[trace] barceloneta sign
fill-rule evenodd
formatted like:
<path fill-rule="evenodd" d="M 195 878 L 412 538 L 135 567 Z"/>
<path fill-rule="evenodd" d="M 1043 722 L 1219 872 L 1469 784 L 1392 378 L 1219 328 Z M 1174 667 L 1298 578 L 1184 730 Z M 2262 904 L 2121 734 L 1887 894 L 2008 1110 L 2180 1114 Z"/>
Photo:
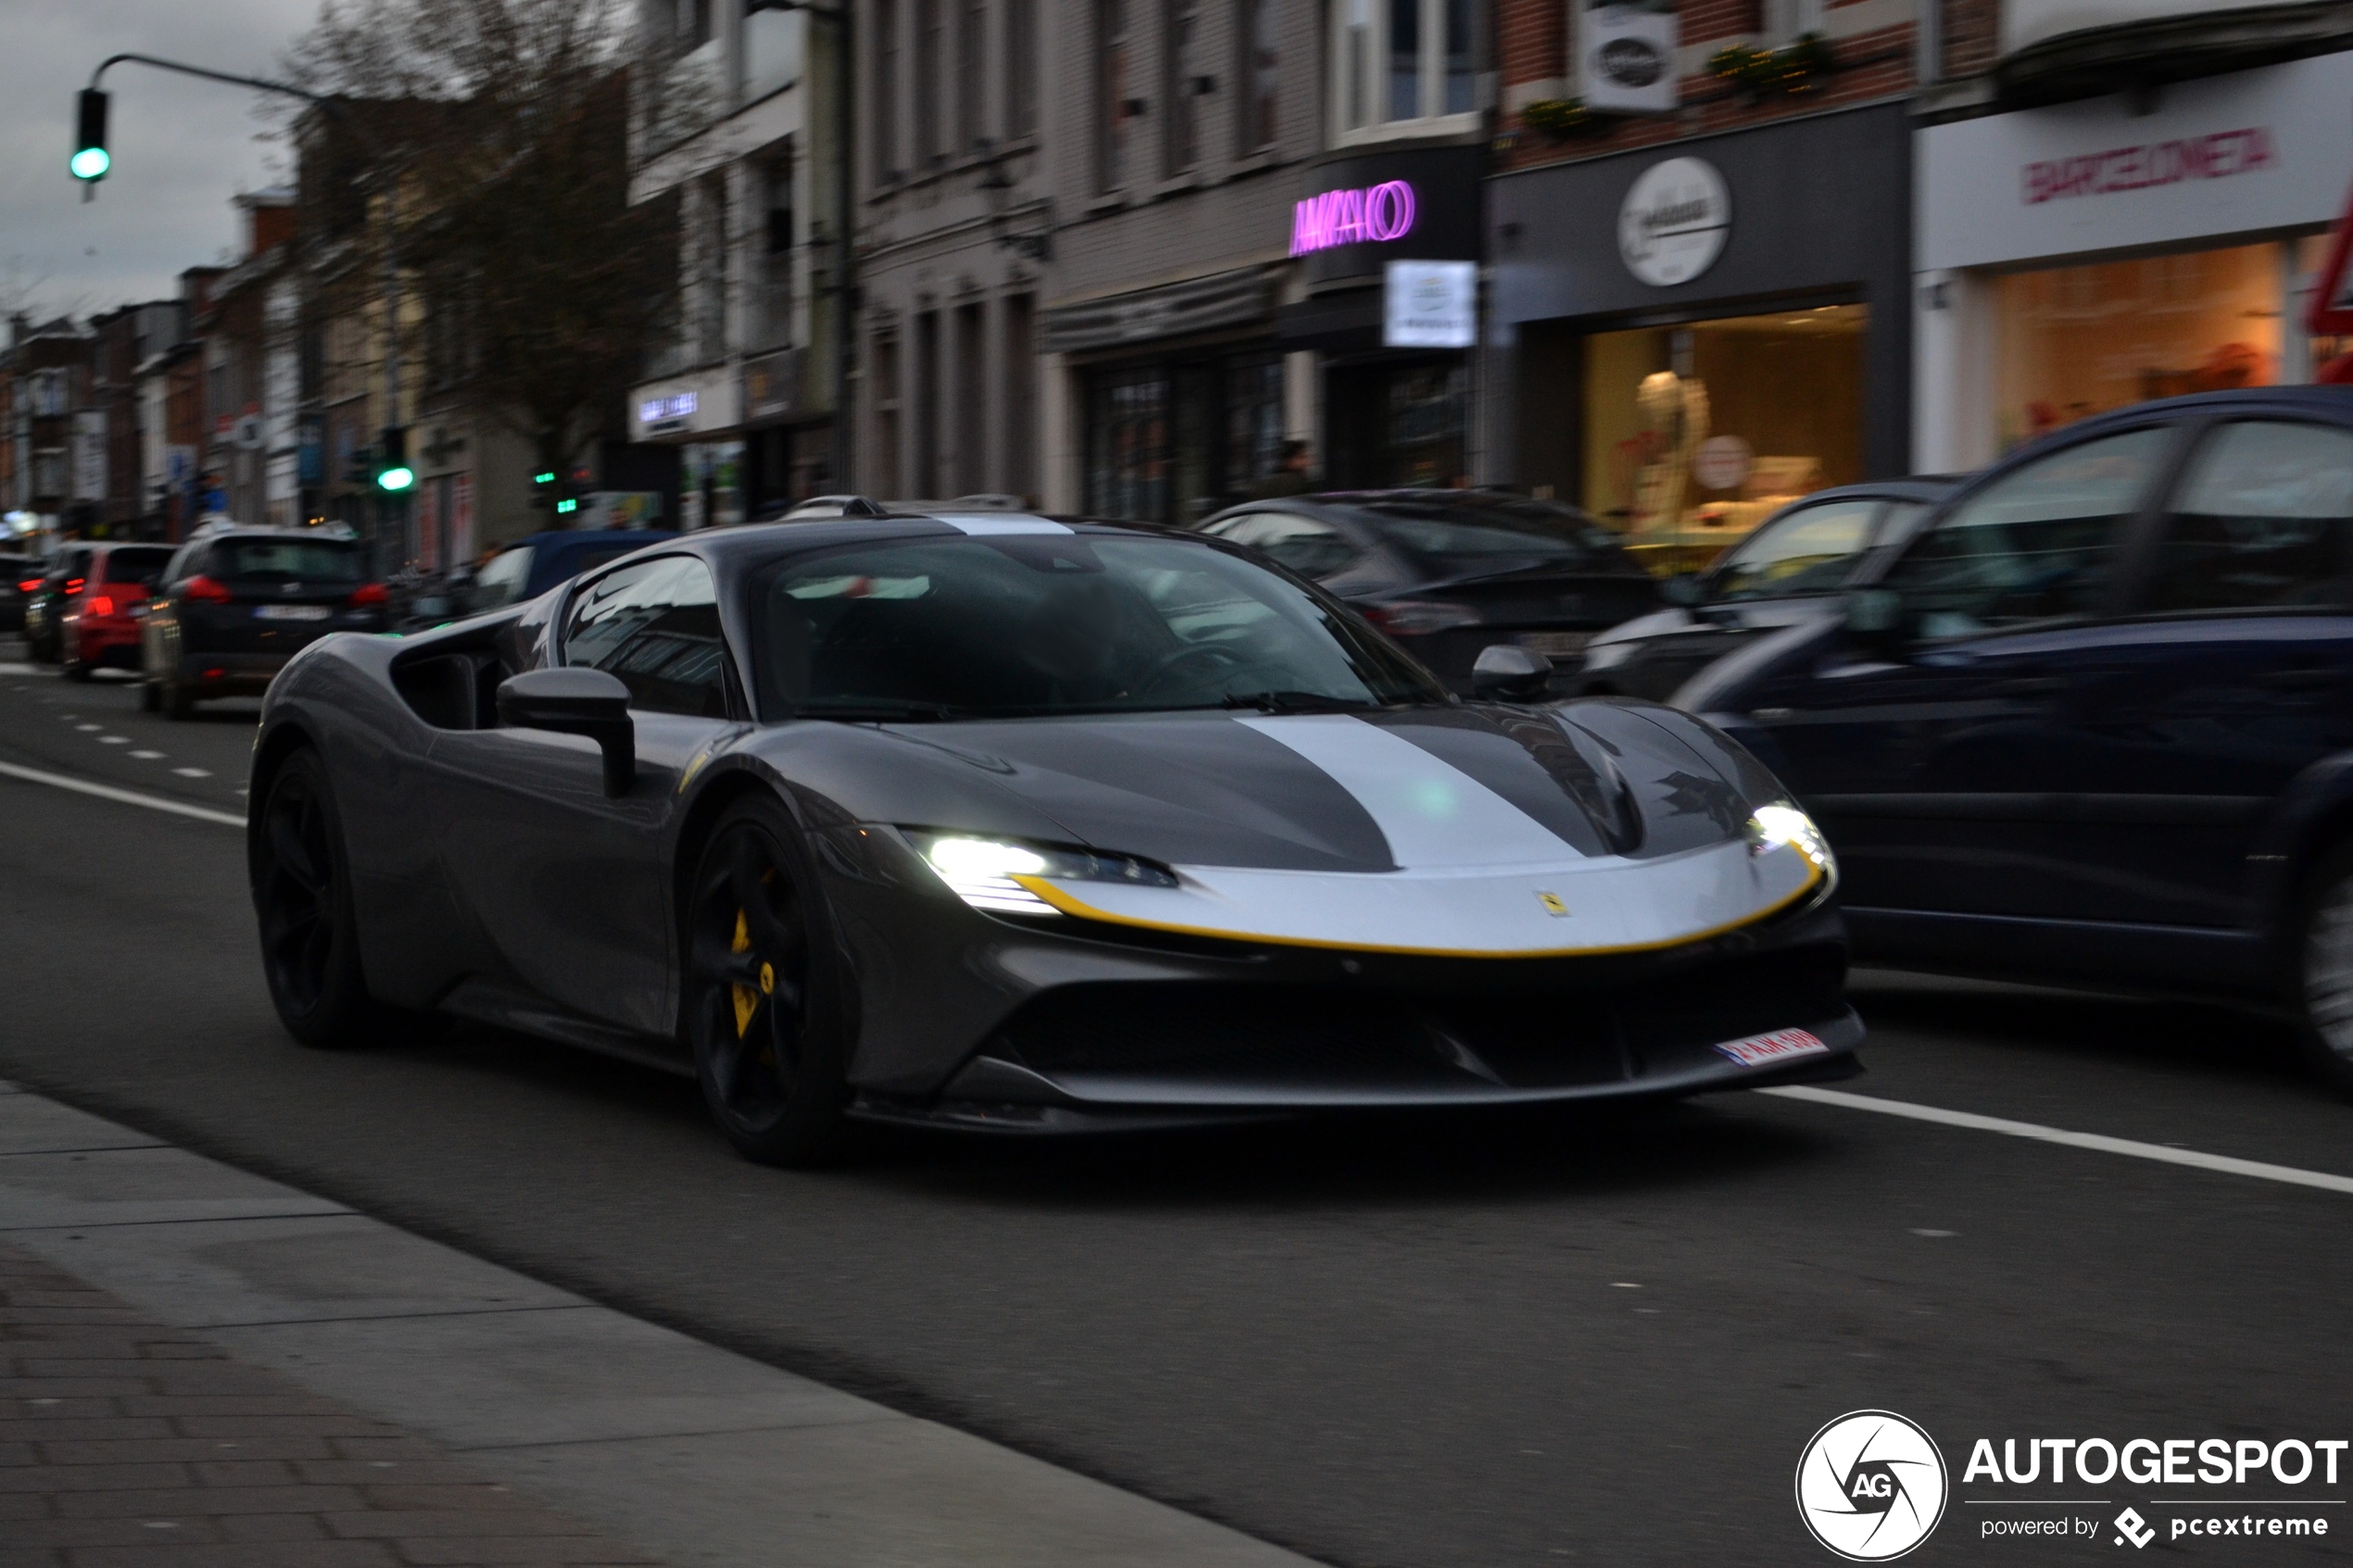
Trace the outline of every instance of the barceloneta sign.
<path fill-rule="evenodd" d="M 1368 187 L 1327 191 L 1295 203 L 1293 235 L 1289 254 L 1294 257 L 1358 243 L 1384 243 L 1401 238 L 1413 229 L 1416 207 L 1413 188 L 1406 181 L 1395 180 Z"/>

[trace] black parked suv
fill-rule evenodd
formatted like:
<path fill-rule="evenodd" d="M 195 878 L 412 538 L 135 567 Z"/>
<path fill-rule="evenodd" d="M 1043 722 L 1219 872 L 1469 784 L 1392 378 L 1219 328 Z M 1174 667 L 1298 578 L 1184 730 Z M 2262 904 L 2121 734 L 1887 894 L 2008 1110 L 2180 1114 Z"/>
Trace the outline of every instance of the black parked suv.
<path fill-rule="evenodd" d="M 1711 667 L 1683 690 L 1684 701 L 1748 743 L 1824 824 L 1843 867 L 1845 914 L 1859 959 L 1953 971 L 2203 993 L 2283 1005 L 2303 1020 L 2313 1060 L 2341 1086 L 2353 1091 L 2353 387 L 2230 392 L 2146 404 L 2078 423 L 2011 457 L 1969 483 L 1849 596 L 1844 615 L 1773 635 Z"/>
<path fill-rule="evenodd" d="M 143 706 L 185 719 L 197 700 L 262 692 L 292 654 L 321 636 L 335 631 L 375 632 L 384 630 L 388 596 L 383 584 L 371 577 L 364 547 L 358 543 L 295 530 L 244 529 L 220 532 L 184 546 L 172 560 L 145 618 L 142 647 Z"/>

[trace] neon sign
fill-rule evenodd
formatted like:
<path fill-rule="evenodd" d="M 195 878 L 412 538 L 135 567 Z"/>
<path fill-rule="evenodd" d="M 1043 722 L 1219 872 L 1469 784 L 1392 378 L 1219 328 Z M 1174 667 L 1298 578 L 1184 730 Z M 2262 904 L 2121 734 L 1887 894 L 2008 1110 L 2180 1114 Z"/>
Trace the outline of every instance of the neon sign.
<path fill-rule="evenodd" d="M 1342 245 L 1394 241 L 1411 231 L 1416 213 L 1413 187 L 1400 179 L 1364 188 L 1334 189 L 1295 203 L 1294 230 L 1289 255 L 1298 257 Z"/>

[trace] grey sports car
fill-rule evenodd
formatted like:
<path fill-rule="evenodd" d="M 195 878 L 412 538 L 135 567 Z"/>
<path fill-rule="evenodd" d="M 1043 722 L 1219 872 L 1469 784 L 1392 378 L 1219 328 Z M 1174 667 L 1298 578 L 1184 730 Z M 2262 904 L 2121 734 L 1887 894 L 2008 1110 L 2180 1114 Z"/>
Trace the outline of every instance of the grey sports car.
<path fill-rule="evenodd" d="M 1835 868 L 1815 828 L 1751 756 L 1692 716 L 1622 699 L 1538 705 L 1541 659 L 1502 649 L 1464 702 L 1335 599 L 1248 550 L 1211 538 L 996 513 L 859 518 L 728 530 L 658 544 L 536 599 L 415 637 L 334 635 L 302 651 L 270 688 L 254 758 L 249 862 L 271 994 L 292 1034 L 318 1046 L 367 1037 L 389 1010 L 434 1009 L 693 1073 L 735 1147 L 770 1162 L 827 1159 L 859 1119 L 1026 1132 L 1163 1124 L 1353 1108 L 1490 1104 L 1672 1094 L 1849 1075 L 1861 1027 L 1843 998 L 1845 939 L 1831 901 Z"/>

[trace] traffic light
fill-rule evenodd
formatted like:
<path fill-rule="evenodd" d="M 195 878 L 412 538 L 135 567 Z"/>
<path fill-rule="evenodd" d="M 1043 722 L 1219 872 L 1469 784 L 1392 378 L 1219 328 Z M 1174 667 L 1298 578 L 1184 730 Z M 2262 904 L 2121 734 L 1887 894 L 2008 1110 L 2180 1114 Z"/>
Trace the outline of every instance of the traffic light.
<path fill-rule="evenodd" d="M 74 178 L 92 182 L 105 178 L 112 164 L 107 146 L 108 95 L 101 90 L 86 89 L 79 93 L 77 145 L 69 164 Z"/>
<path fill-rule="evenodd" d="M 378 448 L 375 482 L 380 490 L 393 494 L 406 492 L 414 484 L 416 475 L 407 457 L 407 430 L 403 427 L 387 427 L 382 431 Z"/>

